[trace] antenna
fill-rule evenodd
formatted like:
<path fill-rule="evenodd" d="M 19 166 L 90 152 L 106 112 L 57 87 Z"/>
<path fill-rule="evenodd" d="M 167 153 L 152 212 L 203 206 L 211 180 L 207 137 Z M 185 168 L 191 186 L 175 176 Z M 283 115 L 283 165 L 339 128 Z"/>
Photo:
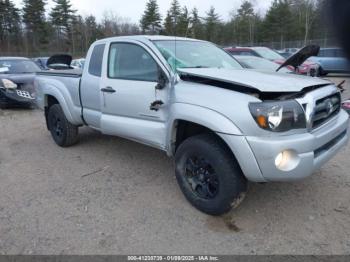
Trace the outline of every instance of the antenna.
<path fill-rule="evenodd" d="M 177 16 L 175 13 L 175 19 L 174 19 L 175 21 L 174 25 L 175 41 L 175 65 L 174 63 L 175 68 L 175 72 L 177 72 L 177 29 L 176 31 L 177 27 Z"/>

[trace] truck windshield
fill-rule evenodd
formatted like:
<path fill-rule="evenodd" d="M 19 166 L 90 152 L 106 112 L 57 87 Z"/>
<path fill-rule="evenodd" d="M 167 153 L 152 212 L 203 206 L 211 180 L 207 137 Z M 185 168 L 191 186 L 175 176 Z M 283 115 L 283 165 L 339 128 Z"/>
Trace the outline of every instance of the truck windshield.
<path fill-rule="evenodd" d="M 172 40 L 161 40 L 157 41 L 153 41 L 162 54 L 174 71 L 180 68 L 214 68 L 237 69 L 242 69 L 242 66 L 231 56 L 221 49 L 212 44 L 206 42 L 183 40 L 176 41 Z"/>

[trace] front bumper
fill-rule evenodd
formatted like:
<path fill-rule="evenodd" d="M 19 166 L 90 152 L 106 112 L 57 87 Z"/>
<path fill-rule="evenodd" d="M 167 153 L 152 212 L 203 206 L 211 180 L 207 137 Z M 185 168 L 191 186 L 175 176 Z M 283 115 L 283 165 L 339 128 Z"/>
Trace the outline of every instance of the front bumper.
<path fill-rule="evenodd" d="M 334 156 L 341 148 L 347 144 L 349 137 L 348 127 L 349 123 L 349 116 L 345 111 L 341 110 L 337 117 L 310 133 L 297 134 L 297 135 L 269 137 L 237 137 L 226 135 L 220 135 L 228 144 L 234 153 L 247 179 L 256 182 L 283 181 L 291 181 L 303 179 L 311 175 L 324 164 Z M 295 152 L 295 156 L 293 168 L 286 170 L 281 170 L 276 167 L 275 160 L 278 154 L 286 150 Z"/>
<path fill-rule="evenodd" d="M 29 92 L 24 90 L 20 90 L 18 89 L 12 90 L 0 89 L 0 96 L 2 96 L 1 100 L 6 102 L 7 105 L 12 106 L 29 106 L 35 103 L 35 98 L 31 96 Z"/>

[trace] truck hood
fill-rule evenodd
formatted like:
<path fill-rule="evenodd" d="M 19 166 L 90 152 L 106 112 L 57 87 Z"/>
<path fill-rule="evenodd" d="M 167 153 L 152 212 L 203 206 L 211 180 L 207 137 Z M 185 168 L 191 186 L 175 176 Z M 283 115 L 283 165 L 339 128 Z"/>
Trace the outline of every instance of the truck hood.
<path fill-rule="evenodd" d="M 301 65 L 309 58 L 313 56 L 317 56 L 319 54 L 320 48 L 319 46 L 315 45 L 308 45 L 310 46 L 306 46 L 290 57 L 276 70 L 277 72 L 282 68 L 288 66 L 292 66 L 293 68 L 297 68 Z"/>
<path fill-rule="evenodd" d="M 202 79 L 203 81 L 208 80 L 218 81 L 218 82 L 231 84 L 249 89 L 257 90 L 261 92 L 299 92 L 306 88 L 310 87 L 323 86 L 331 84 L 331 82 L 317 78 L 310 77 L 291 74 L 286 74 L 270 72 L 263 72 L 240 69 L 229 69 L 207 68 L 183 68 L 178 70 L 180 77 L 186 77 L 187 81 L 191 81 L 191 77 L 197 78 L 196 80 Z"/>

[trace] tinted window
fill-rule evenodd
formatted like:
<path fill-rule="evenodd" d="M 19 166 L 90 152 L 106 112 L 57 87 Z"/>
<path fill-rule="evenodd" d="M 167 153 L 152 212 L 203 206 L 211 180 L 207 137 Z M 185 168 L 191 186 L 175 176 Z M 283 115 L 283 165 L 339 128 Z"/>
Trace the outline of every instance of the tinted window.
<path fill-rule="evenodd" d="M 102 66 L 103 56 L 104 52 L 105 44 L 99 44 L 101 45 L 96 45 L 93 50 L 92 54 L 90 58 L 89 67 L 89 71 L 88 69 L 89 74 L 100 77 L 101 76 Z"/>
<path fill-rule="evenodd" d="M 346 57 L 342 49 L 336 49 L 336 57 L 344 57 L 345 58 Z"/>
<path fill-rule="evenodd" d="M 109 56 L 108 77 L 113 78 L 126 79 L 130 80 L 151 81 L 157 82 L 158 76 L 158 65 L 147 51 L 141 47 L 137 45 L 124 43 L 115 43 L 111 45 Z"/>
<path fill-rule="evenodd" d="M 241 51 L 240 54 L 242 56 L 255 56 L 257 55 L 253 52 L 247 51 Z"/>
<path fill-rule="evenodd" d="M 319 56 L 322 57 L 334 57 L 336 56 L 335 51 L 334 49 L 324 49 L 320 51 Z"/>

